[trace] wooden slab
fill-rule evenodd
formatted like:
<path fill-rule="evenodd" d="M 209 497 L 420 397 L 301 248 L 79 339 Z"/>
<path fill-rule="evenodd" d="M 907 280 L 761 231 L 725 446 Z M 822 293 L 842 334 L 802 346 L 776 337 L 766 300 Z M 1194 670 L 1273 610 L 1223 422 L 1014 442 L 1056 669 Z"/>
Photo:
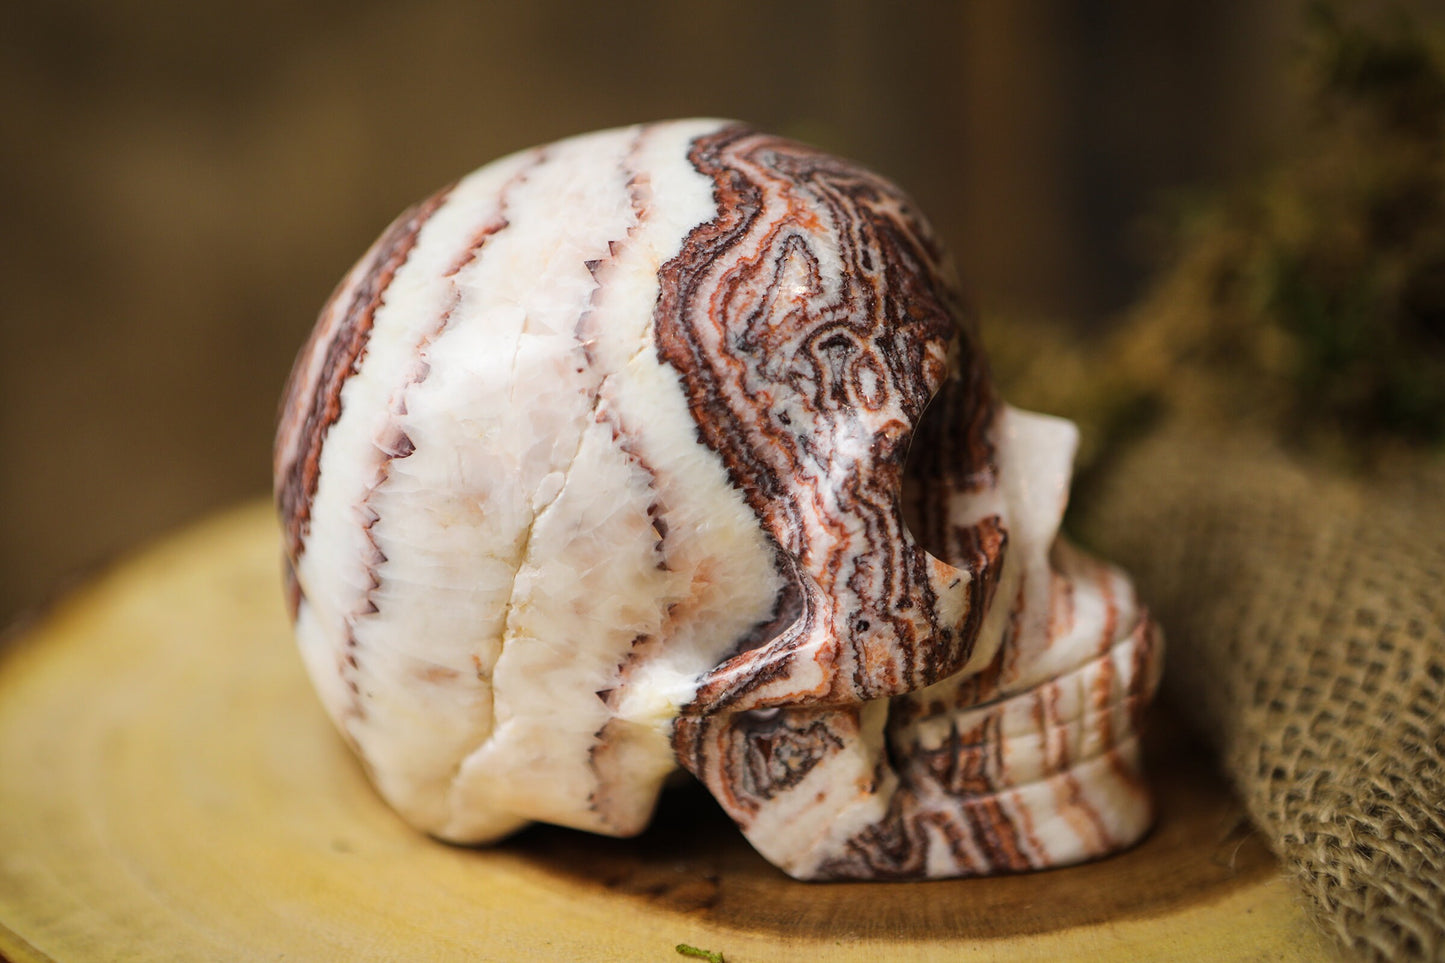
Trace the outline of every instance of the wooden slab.
<path fill-rule="evenodd" d="M 1176 738 L 1154 744 L 1150 772 L 1161 798 L 1161 823 L 1137 849 L 1101 863 L 1026 876 L 911 884 L 804 884 L 789 880 L 756 856 L 706 796 L 691 784 L 668 791 L 653 829 L 637 840 L 615 840 L 539 826 L 490 851 L 448 847 L 411 832 L 378 800 L 316 704 L 293 648 L 281 606 L 276 532 L 267 506 L 251 505 L 199 525 L 121 565 L 0 652 L 0 956 L 21 963 L 44 960 L 678 960 L 678 942 L 726 954 L 727 961 L 1041 958 L 1319 961 L 1332 954 L 1204 758 Z"/>

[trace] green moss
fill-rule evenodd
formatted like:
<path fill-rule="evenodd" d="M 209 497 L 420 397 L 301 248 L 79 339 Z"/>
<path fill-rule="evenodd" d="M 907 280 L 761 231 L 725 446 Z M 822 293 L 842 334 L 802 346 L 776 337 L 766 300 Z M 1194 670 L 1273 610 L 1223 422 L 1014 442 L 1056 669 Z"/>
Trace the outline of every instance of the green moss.
<path fill-rule="evenodd" d="M 1133 318 L 1126 337 L 1154 346 L 1156 356 L 1131 358 L 1130 391 L 1180 401 L 1179 374 L 1202 371 L 1216 386 L 1203 396 L 1223 420 L 1259 417 L 1296 442 L 1365 456 L 1376 446 L 1445 444 L 1445 32 L 1395 12 L 1367 19 L 1336 4 L 1313 3 L 1306 18 L 1306 129 L 1292 153 L 1266 175 L 1223 194 L 1181 226 L 1180 256 Z"/>
<path fill-rule="evenodd" d="M 1302 24 L 1302 132 L 1270 169 L 1220 192 L 1176 197 L 1172 258 L 1111 339 L 1087 344 L 1046 326 L 986 317 L 985 334 L 1004 395 L 1019 404 L 1068 416 L 1079 422 L 1085 443 L 1079 454 L 1079 488 L 1087 492 L 1090 471 L 1161 420 L 1183 418 L 1199 428 L 1260 431 L 1342 467 L 1368 469 L 1413 452 L 1445 454 L 1445 27 L 1393 13 L 1371 14 L 1364 7 L 1314 3 Z"/>

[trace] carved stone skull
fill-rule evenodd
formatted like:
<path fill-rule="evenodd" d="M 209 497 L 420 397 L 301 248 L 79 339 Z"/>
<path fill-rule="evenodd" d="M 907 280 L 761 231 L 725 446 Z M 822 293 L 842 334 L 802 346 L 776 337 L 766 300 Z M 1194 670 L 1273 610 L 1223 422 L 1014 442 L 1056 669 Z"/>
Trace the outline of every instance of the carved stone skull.
<path fill-rule="evenodd" d="M 737 124 L 690 120 L 602 132 L 514 155 L 487 166 L 402 215 L 338 286 L 292 371 L 274 460 L 290 599 L 302 656 L 325 706 L 386 800 L 414 826 L 448 840 L 485 843 L 536 819 L 619 836 L 645 828 L 663 780 L 679 763 L 702 781 L 765 857 L 797 878 L 939 877 L 1036 868 L 1090 859 L 1133 842 L 1148 828 L 1151 805 L 1139 771 L 1138 719 L 1159 678 L 1160 643 L 1124 576 L 1058 539 L 1076 435 L 1068 422 L 1014 411 L 996 399 L 944 254 L 910 201 L 892 185 L 849 162 Z"/>

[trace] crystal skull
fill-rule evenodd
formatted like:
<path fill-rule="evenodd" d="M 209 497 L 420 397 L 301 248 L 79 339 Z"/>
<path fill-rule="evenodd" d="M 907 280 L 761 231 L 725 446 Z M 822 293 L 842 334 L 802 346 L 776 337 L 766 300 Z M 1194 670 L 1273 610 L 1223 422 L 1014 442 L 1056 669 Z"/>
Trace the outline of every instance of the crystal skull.
<path fill-rule="evenodd" d="M 325 707 L 384 799 L 415 827 L 453 842 L 491 842 L 534 820 L 624 836 L 646 827 L 664 779 L 681 765 L 698 777 L 763 856 L 798 879 L 968 876 L 1061 865 L 1103 855 L 1138 840 L 1153 818 L 1139 763 L 1139 719 L 1160 677 L 1161 641 L 1125 576 L 1059 537 L 1076 435 L 1069 422 L 1012 409 L 996 397 L 946 255 L 908 197 L 861 166 L 736 123 L 692 119 L 576 137 L 495 161 L 402 214 L 338 286 L 296 362 L 283 404 L 274 462 L 289 603 L 303 660 Z"/>

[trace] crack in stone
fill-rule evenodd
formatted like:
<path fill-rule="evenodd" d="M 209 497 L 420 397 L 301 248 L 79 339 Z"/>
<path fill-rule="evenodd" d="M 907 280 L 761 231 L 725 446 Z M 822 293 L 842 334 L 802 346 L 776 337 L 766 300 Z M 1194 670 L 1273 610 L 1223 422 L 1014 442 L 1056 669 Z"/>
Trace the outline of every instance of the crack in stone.
<path fill-rule="evenodd" d="M 563 478 L 555 493 L 542 505 L 533 509 L 518 550 L 512 558 L 513 582 L 506 603 L 496 657 L 492 664 L 492 676 L 506 651 L 508 640 L 514 637 L 514 616 L 518 602 L 518 587 L 523 570 L 531 556 L 532 544 L 536 530 L 570 487 L 574 470 L 591 426 L 601 424 L 599 414 L 604 400 L 603 393 L 609 381 L 622 369 L 602 373 L 591 390 L 591 402 L 585 415 L 581 416 L 576 446 L 561 471 Z M 490 678 L 487 688 L 492 726 L 481 742 L 463 754 L 454 767 L 449 783 L 447 808 L 452 820 L 458 817 L 461 774 L 468 762 L 489 745 L 497 729 L 495 687 Z M 587 343 L 581 336 L 581 328 L 587 317 L 596 310 L 594 299 L 603 286 L 589 265 L 595 283 L 574 327 L 577 343 L 573 350 L 589 369 L 595 364 Z M 509 406 L 516 406 L 517 372 L 522 343 L 529 324 L 524 321 L 509 367 Z M 607 256 L 597 263 L 614 262 L 618 253 L 609 240 Z M 623 234 L 622 240 L 630 239 L 640 223 L 635 220 Z M 633 360 L 646 349 L 645 342 L 633 356 Z M 555 470 L 543 477 L 551 477 Z"/>
<path fill-rule="evenodd" d="M 497 729 L 494 676 L 496 667 L 505 653 L 508 640 L 514 636 L 514 614 L 517 604 L 518 584 L 531 552 L 531 546 L 537 527 L 569 488 L 573 471 L 590 426 L 596 422 L 596 413 L 601 403 L 601 389 L 606 379 L 605 375 L 593 393 L 592 403 L 583 421 L 576 446 L 562 472 L 563 480 L 556 492 L 545 504 L 533 510 L 517 551 L 512 557 L 513 581 L 504 612 L 496 657 L 492 663 L 487 688 L 492 726 L 479 743 L 463 754 L 456 764 L 448 784 L 448 810 L 454 819 L 458 813 L 458 795 L 462 772 L 468 761 L 488 746 Z M 515 388 L 515 356 L 513 366 L 509 375 Z"/>

